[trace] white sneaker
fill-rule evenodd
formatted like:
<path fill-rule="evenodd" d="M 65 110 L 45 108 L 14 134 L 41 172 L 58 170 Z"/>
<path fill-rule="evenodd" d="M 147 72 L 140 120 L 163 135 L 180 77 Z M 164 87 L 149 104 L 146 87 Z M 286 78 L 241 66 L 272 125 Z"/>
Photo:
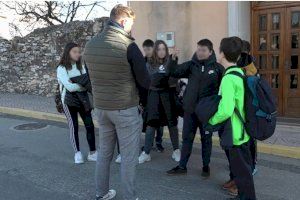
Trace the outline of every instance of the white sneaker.
<path fill-rule="evenodd" d="M 151 157 L 150 154 L 147 154 L 143 151 L 139 157 L 139 164 L 141 164 L 145 162 L 151 161 Z"/>
<path fill-rule="evenodd" d="M 74 160 L 75 164 L 80 164 L 84 163 L 84 161 L 82 153 L 79 151 L 75 153 Z"/>
<path fill-rule="evenodd" d="M 177 150 L 173 151 L 172 158 L 173 159 L 177 162 L 179 162 L 180 161 L 181 153 L 180 149 L 175 149 Z"/>
<path fill-rule="evenodd" d="M 122 155 L 118 154 L 116 159 L 115 162 L 120 164 L 121 162 L 121 156 Z"/>
<path fill-rule="evenodd" d="M 87 157 L 88 162 L 89 161 L 96 162 L 97 160 L 97 151 L 95 151 L 92 155 L 89 151 L 89 153 Z"/>
<path fill-rule="evenodd" d="M 113 199 L 116 195 L 116 191 L 112 189 L 110 190 L 109 191 L 105 196 L 101 197 L 96 197 L 96 200 L 108 200 Z"/>

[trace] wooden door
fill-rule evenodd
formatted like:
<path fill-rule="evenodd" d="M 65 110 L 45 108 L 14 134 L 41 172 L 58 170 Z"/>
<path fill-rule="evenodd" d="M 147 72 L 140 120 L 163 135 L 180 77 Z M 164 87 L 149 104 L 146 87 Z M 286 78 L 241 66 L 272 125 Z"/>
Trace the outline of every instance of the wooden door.
<path fill-rule="evenodd" d="M 284 62 L 285 30 L 285 8 L 267 8 L 269 9 L 255 10 L 252 13 L 252 50 L 255 61 L 255 65 L 257 66 L 259 73 L 261 77 L 267 80 L 271 86 L 273 91 L 276 96 L 278 111 L 280 115 L 284 115 L 283 101 L 283 97 L 284 83 L 283 85 Z"/>
<path fill-rule="evenodd" d="M 300 6 L 295 7 L 286 7 L 286 19 L 285 23 L 286 23 L 285 31 L 286 35 L 285 48 L 285 56 L 284 77 L 284 112 L 285 116 L 294 117 L 300 117 L 300 87 L 299 83 L 300 69 L 299 64 L 300 60 Z"/>

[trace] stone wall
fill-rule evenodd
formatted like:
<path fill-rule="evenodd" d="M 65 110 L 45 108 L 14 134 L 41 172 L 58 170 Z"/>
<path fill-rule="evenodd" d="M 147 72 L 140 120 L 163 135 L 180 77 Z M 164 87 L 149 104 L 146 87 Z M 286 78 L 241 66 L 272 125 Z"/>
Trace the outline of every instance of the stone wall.
<path fill-rule="evenodd" d="M 6 40 L 0 37 L 0 92 L 22 93 L 46 96 L 53 96 L 55 92 L 57 83 L 56 74 L 56 67 L 58 63 L 64 47 L 67 43 L 73 41 L 80 44 L 83 47 L 88 40 L 100 31 L 101 31 L 107 18 L 101 18 L 93 21 L 77 21 L 62 25 L 58 25 L 35 30 L 31 33 L 24 37 L 16 37 L 11 40 Z"/>

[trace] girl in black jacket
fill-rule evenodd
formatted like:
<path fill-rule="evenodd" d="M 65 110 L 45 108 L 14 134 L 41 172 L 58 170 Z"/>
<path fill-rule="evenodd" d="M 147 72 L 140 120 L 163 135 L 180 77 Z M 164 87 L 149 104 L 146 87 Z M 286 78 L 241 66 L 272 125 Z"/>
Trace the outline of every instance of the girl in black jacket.
<path fill-rule="evenodd" d="M 172 158 L 178 162 L 180 158 L 179 142 L 178 135 L 176 107 L 175 96 L 177 79 L 170 78 L 167 72 L 166 66 L 169 61 L 169 57 L 168 48 L 165 42 L 161 40 L 155 41 L 153 56 L 151 60 L 147 65 L 148 70 L 151 77 L 151 84 L 149 90 L 147 105 L 147 117 L 146 121 L 147 125 L 144 150 L 139 158 L 139 163 L 143 163 L 151 160 L 150 153 L 154 139 L 155 131 L 158 127 L 167 125 L 169 129 L 170 136 L 173 148 Z"/>
<path fill-rule="evenodd" d="M 79 129 L 78 120 L 78 114 L 80 114 L 85 126 L 87 134 L 87 140 L 89 145 L 90 151 L 87 157 L 87 160 L 92 161 L 96 161 L 97 155 L 95 144 L 95 134 L 93 121 L 91 112 L 92 110 L 92 102 L 90 101 L 88 92 L 91 92 L 91 86 L 86 66 L 82 65 L 81 61 L 80 48 L 78 44 L 72 43 L 68 43 L 65 48 L 58 67 L 57 68 L 57 78 L 59 83 L 61 98 L 62 103 L 64 112 L 68 121 L 70 132 L 70 138 L 75 154 L 74 158 L 75 164 L 79 164 L 84 162 L 83 156 L 80 150 L 79 143 L 79 137 L 78 133 Z"/>

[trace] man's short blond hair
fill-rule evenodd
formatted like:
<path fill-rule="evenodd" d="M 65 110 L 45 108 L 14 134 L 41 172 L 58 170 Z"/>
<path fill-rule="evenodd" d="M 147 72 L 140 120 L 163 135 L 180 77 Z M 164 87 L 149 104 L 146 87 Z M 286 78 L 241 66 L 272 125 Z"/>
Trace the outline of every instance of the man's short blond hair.
<path fill-rule="evenodd" d="M 117 5 L 111 10 L 110 17 L 112 20 L 117 21 L 121 19 L 122 18 L 127 17 L 135 19 L 133 18 L 135 18 L 135 14 L 133 10 L 130 7 L 122 5 L 123 4 L 119 4 Z"/>

